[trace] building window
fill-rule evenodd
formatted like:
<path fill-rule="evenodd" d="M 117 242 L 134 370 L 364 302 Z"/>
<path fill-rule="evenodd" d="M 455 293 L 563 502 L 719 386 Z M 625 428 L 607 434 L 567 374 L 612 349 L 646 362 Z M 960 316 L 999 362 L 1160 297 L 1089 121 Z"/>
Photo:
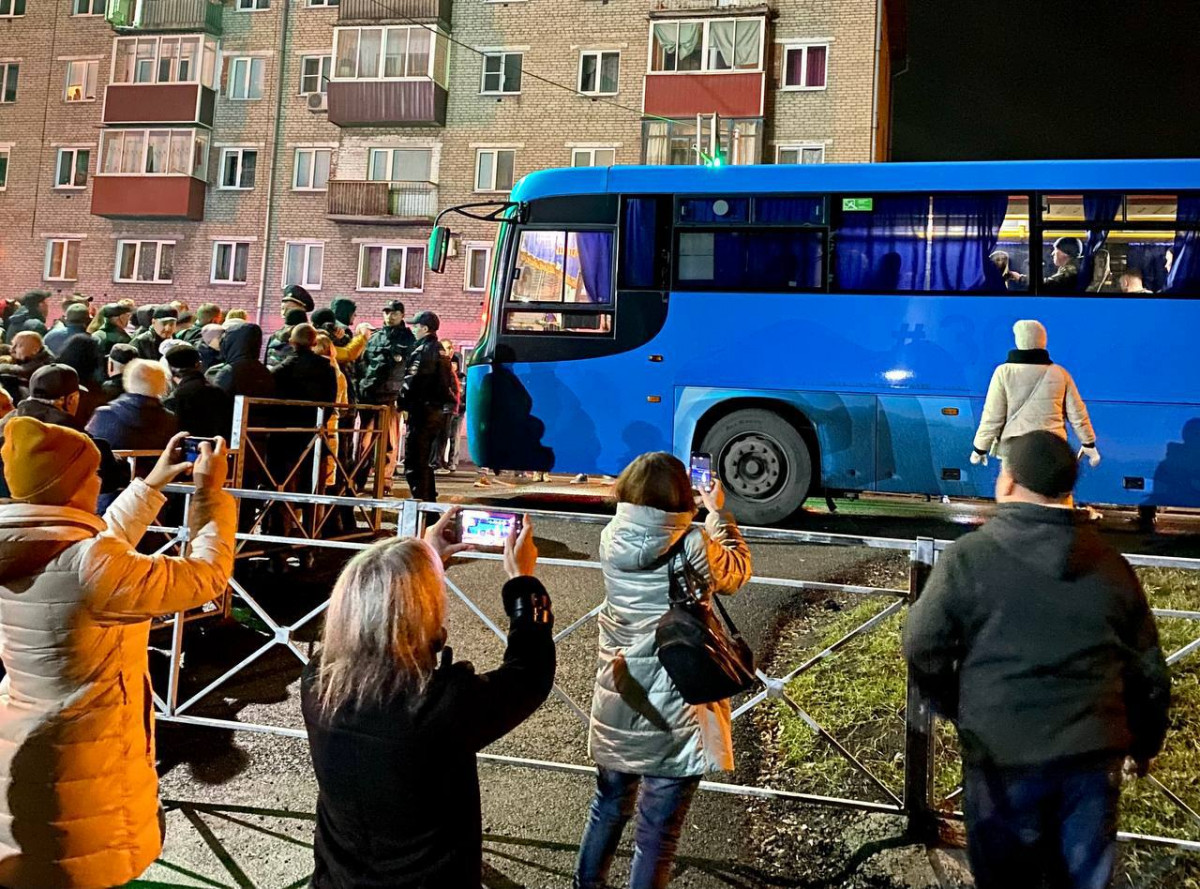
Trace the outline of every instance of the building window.
<path fill-rule="evenodd" d="M 0 103 L 14 103 L 17 98 L 17 92 L 19 72 L 19 63 L 0 64 Z"/>
<path fill-rule="evenodd" d="M 323 269 L 323 243 L 287 242 L 286 247 L 283 287 L 293 284 L 298 284 L 310 290 L 317 290 L 321 288 Z"/>
<path fill-rule="evenodd" d="M 653 23 L 651 29 L 651 43 L 650 72 L 706 72 L 743 70 L 762 71 L 762 47 L 763 19 L 749 19 L 718 19 Z"/>
<path fill-rule="evenodd" d="M 76 16 L 103 15 L 105 11 L 105 0 L 73 0 L 72 5 L 72 15 Z"/>
<path fill-rule="evenodd" d="M 500 52 L 484 54 L 481 90 L 481 94 L 490 95 L 510 95 L 519 94 L 521 90 L 522 53 L 516 52 Z"/>
<path fill-rule="evenodd" d="M 332 55 L 319 55 L 317 56 L 303 56 L 301 62 L 300 95 L 306 95 L 320 93 L 326 93 L 332 65 Z"/>
<path fill-rule="evenodd" d="M 26 0 L 0 0 L 0 17 L 9 17 L 22 16 L 25 14 Z"/>
<path fill-rule="evenodd" d="M 118 242 L 117 257 L 117 266 L 115 271 L 114 280 L 120 283 L 172 283 L 174 241 L 128 241 L 122 240 Z"/>
<path fill-rule="evenodd" d="M 421 26 L 396 26 L 398 27 L 344 28 L 335 30 L 336 77 L 340 79 L 397 79 L 405 77 L 433 77 L 433 31 Z"/>
<path fill-rule="evenodd" d="M 86 187 L 90 162 L 90 149 L 63 148 L 58 150 L 58 158 L 55 183 L 55 188 L 81 188 Z"/>
<path fill-rule="evenodd" d="M 81 241 L 74 239 L 51 239 L 47 241 L 44 274 L 45 280 L 56 281 L 76 281 L 78 276 L 78 254 Z"/>
<path fill-rule="evenodd" d="M 321 149 L 297 149 L 295 155 L 293 189 L 307 191 L 326 191 L 329 178 L 332 150 L 327 148 Z"/>
<path fill-rule="evenodd" d="M 227 96 L 233 100 L 256 100 L 262 98 L 265 63 L 265 59 L 254 57 L 239 57 L 231 59 Z"/>
<path fill-rule="evenodd" d="M 467 291 L 482 291 L 486 289 L 490 266 L 490 248 L 486 246 L 468 246 L 466 252 L 466 276 L 464 288 Z"/>
<path fill-rule="evenodd" d="M 697 163 L 697 142 L 704 152 L 711 154 L 711 121 L 702 119 L 700 137 L 698 141 L 695 119 L 679 120 L 643 120 L 643 164 L 693 165 Z M 760 163 L 760 142 L 763 122 L 760 118 L 737 119 L 722 118 L 719 122 L 718 135 L 720 151 L 725 163 L 739 165 Z"/>
<path fill-rule="evenodd" d="M 784 47 L 783 68 L 783 90 L 817 90 L 826 88 L 826 80 L 828 47 L 824 45 L 798 45 Z"/>
<path fill-rule="evenodd" d="M 619 75 L 620 53 L 615 51 L 583 51 L 580 59 L 579 92 L 586 95 L 617 95 L 619 86 Z"/>
<path fill-rule="evenodd" d="M 192 129 L 114 130 L 101 131 L 99 173 L 110 175 L 190 175 L 207 181 L 208 147 L 208 134 L 202 130 Z"/>
<path fill-rule="evenodd" d="M 417 246 L 403 246 L 363 245 L 360 252 L 358 290 L 389 290 L 414 292 L 422 290 L 425 264 L 425 248 Z"/>
<path fill-rule="evenodd" d="M 98 61 L 94 60 L 70 61 L 67 67 L 64 101 L 70 102 L 94 101 L 96 97 L 96 87 L 98 75 Z"/>
<path fill-rule="evenodd" d="M 824 145 L 819 144 L 781 145 L 777 147 L 777 163 L 784 164 L 818 164 L 824 162 Z"/>
<path fill-rule="evenodd" d="M 171 37 L 149 37 L 118 38 L 115 42 L 112 70 L 112 83 L 147 83 L 198 82 L 211 88 L 214 82 L 217 46 L 214 39 L 195 36 Z"/>
<path fill-rule="evenodd" d="M 308 0 L 307 5 L 310 7 L 336 7 L 340 5 L 340 0 Z"/>
<path fill-rule="evenodd" d="M 237 0 L 237 11 L 260 11 L 269 9 L 270 4 L 270 0 Z"/>
<path fill-rule="evenodd" d="M 572 152 L 571 167 L 607 167 L 615 164 L 615 148 L 574 148 Z"/>
<path fill-rule="evenodd" d="M 371 149 L 369 154 L 368 179 L 375 181 L 414 182 L 429 182 L 431 178 L 431 157 L 432 153 L 430 149 L 387 148 L 385 149 Z"/>
<path fill-rule="evenodd" d="M 257 150 L 245 148 L 223 148 L 221 155 L 220 176 L 218 184 L 218 188 L 222 190 L 246 190 L 254 188 L 257 157 Z"/>
<path fill-rule="evenodd" d="M 478 149 L 477 154 L 476 192 L 506 192 L 511 190 L 514 183 L 515 149 Z"/>
<path fill-rule="evenodd" d="M 0 190 L 5 190 L 7 186 L 7 179 L 10 155 L 9 149 L 0 149 Z"/>
<path fill-rule="evenodd" d="M 247 280 L 248 257 L 250 246 L 249 242 L 241 241 L 216 241 L 213 246 L 213 254 L 210 278 L 210 282 L 216 284 L 244 284 Z"/>

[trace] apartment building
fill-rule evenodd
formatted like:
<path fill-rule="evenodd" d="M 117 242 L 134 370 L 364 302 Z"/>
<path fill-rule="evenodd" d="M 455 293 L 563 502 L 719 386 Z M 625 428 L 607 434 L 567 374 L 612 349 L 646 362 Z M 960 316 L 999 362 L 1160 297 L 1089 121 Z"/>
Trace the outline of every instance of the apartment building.
<path fill-rule="evenodd" d="M 340 295 L 355 299 L 361 317 L 375 318 L 382 303 L 401 297 L 410 309 L 433 308 L 455 341 L 473 340 L 490 265 L 490 225 L 455 216 L 453 254 L 443 276 L 425 271 L 425 248 L 432 220 L 441 209 L 470 202 L 504 200 L 516 179 L 541 168 L 578 165 L 698 162 L 698 151 L 712 156 L 712 115 L 717 115 L 721 156 L 728 163 L 863 162 L 886 159 L 889 79 L 888 2 L 877 0 L 169 0 L 0 0 L 0 296 L 14 296 L 34 287 L 152 303 L 178 297 L 246 308 L 274 328 L 281 286 L 295 281 L 311 289 L 320 304 Z"/>

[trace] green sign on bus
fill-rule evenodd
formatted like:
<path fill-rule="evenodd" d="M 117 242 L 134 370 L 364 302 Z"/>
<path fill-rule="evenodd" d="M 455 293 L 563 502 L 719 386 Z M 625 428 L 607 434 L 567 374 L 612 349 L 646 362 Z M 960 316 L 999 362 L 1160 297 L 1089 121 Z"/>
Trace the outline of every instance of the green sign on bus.
<path fill-rule="evenodd" d="M 873 198 L 867 197 L 860 197 L 858 198 L 843 198 L 842 203 L 842 208 L 843 212 L 861 211 L 873 211 Z"/>

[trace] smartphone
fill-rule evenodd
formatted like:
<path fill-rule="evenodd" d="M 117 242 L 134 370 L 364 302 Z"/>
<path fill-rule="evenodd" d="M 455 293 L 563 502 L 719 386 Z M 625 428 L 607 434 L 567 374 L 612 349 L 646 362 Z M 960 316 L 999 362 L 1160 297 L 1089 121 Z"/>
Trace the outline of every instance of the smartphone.
<path fill-rule="evenodd" d="M 464 509 L 458 514 L 459 542 L 482 548 L 499 550 L 503 549 L 505 542 L 515 528 L 519 534 L 523 518 L 517 514 L 474 509 Z"/>
<path fill-rule="evenodd" d="M 182 447 L 182 460 L 194 464 L 200 455 L 200 443 L 207 442 L 215 448 L 216 439 L 212 437 L 186 437 L 183 442 Z"/>
<path fill-rule="evenodd" d="M 711 465 L 712 461 L 711 454 L 702 452 L 692 452 L 690 460 L 690 475 L 692 487 L 698 490 L 706 491 L 710 489 L 713 481 Z"/>

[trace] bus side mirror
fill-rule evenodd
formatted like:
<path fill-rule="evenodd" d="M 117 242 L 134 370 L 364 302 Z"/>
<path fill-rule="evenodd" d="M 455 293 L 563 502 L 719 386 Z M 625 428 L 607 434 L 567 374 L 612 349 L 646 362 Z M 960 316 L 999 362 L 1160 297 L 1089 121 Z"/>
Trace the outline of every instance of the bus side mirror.
<path fill-rule="evenodd" d="M 450 229 L 444 226 L 434 225 L 428 243 L 427 259 L 429 271 L 440 274 L 444 272 L 449 246 L 451 234 Z"/>

